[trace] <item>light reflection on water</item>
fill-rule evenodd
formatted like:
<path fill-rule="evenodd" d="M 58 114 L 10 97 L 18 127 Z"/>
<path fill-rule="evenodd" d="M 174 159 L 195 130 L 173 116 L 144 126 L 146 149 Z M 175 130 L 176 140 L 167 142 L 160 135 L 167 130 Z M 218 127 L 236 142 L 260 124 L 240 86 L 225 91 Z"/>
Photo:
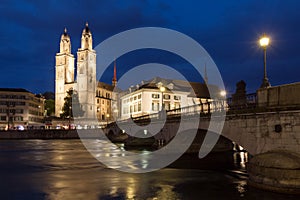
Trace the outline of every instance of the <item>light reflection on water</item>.
<path fill-rule="evenodd" d="M 76 199 L 169 199 L 222 199 L 223 196 L 229 199 L 255 199 L 259 197 L 264 197 L 264 199 L 280 199 L 284 196 L 255 190 L 251 190 L 247 188 L 247 178 L 238 174 L 232 175 L 222 172 L 203 170 L 174 169 L 168 168 L 153 172 L 144 174 L 133 174 L 121 172 L 106 167 L 89 154 L 79 140 L 18 140 L 14 141 L 1 141 L 0 150 L 0 199 Z M 90 141 L 98 144 L 98 154 L 107 153 L 107 157 L 116 156 L 121 156 L 126 153 L 123 147 L 115 149 L 108 149 L 99 141 Z M 127 165 L 148 167 L 149 151 L 143 151 L 144 158 L 140 161 L 129 161 Z M 240 154 L 241 165 L 242 169 L 247 159 L 247 154 Z M 118 163 L 114 163 L 115 167 L 118 168 Z"/>
<path fill-rule="evenodd" d="M 242 169 L 246 169 L 246 164 L 248 161 L 248 153 L 244 151 L 240 151 L 242 152 L 236 152 L 233 154 L 234 160 L 234 164 L 235 162 L 236 166 L 240 167 Z"/>

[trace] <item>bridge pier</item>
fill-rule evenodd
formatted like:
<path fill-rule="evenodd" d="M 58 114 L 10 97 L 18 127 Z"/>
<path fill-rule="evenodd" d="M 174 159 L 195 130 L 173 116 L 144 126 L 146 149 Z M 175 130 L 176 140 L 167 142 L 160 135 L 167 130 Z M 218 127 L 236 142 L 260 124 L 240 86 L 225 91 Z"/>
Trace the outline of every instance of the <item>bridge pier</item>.
<path fill-rule="evenodd" d="M 300 194 L 300 154 L 288 151 L 279 150 L 275 151 L 271 151 L 264 153 L 255 155 L 249 162 L 247 165 L 247 171 L 249 175 L 249 185 L 257 188 L 271 191 L 276 192 L 292 194 Z"/>

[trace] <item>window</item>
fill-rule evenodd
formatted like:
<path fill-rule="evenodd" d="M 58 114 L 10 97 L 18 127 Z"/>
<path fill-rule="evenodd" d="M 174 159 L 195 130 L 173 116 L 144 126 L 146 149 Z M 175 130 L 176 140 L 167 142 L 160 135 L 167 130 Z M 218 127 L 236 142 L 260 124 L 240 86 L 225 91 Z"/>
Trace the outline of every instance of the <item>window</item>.
<path fill-rule="evenodd" d="M 159 103 L 155 102 L 152 102 L 152 111 L 158 111 L 159 109 Z"/>
<path fill-rule="evenodd" d="M 166 110 L 170 110 L 171 107 L 170 104 L 171 106 L 170 102 L 164 102 L 164 109 Z"/>
<path fill-rule="evenodd" d="M 170 99 L 170 95 L 168 94 L 164 94 L 163 98 L 166 99 Z"/>
<path fill-rule="evenodd" d="M 160 98 L 160 95 L 158 94 L 152 94 L 152 98 L 156 99 Z"/>
<path fill-rule="evenodd" d="M 181 96 L 175 95 L 174 96 L 174 100 L 181 100 Z"/>
<path fill-rule="evenodd" d="M 22 109 L 17 109 L 16 108 L 15 113 L 18 113 L 23 114 L 24 110 Z"/>
<path fill-rule="evenodd" d="M 134 112 L 137 112 L 137 104 L 135 104 L 134 107 Z"/>
<path fill-rule="evenodd" d="M 131 105 L 130 107 L 130 113 L 134 112 L 133 111 L 133 107 Z"/>
<path fill-rule="evenodd" d="M 16 116 L 15 118 L 14 116 L 14 121 L 23 121 L 23 117 L 21 116 Z"/>
<path fill-rule="evenodd" d="M 141 94 L 139 94 L 138 97 L 138 99 L 141 99 Z"/>
<path fill-rule="evenodd" d="M 1 116 L 0 119 L 2 121 L 6 121 L 6 116 Z"/>
<path fill-rule="evenodd" d="M 141 102 L 138 102 L 138 112 L 142 111 L 141 110 Z"/>

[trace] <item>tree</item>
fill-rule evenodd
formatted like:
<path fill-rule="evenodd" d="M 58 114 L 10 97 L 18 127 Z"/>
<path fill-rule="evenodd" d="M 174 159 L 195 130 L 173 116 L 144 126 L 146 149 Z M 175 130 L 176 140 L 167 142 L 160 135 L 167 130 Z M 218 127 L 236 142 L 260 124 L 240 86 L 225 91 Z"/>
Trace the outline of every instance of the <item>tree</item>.
<path fill-rule="evenodd" d="M 49 92 L 44 92 L 43 95 L 46 100 L 52 99 L 53 101 L 55 98 L 55 94 L 52 92 L 51 92 L 47 91 Z"/>
<path fill-rule="evenodd" d="M 67 91 L 67 96 L 64 98 L 65 102 L 63 106 L 62 111 L 61 117 L 66 118 L 79 117 L 83 116 L 84 112 L 81 107 L 79 102 L 78 93 L 74 90 L 71 90 Z"/>
<path fill-rule="evenodd" d="M 50 116 L 55 113 L 55 101 L 52 99 L 48 99 L 46 100 L 45 101 L 45 108 L 47 112 L 47 114 L 46 112 L 47 116 Z"/>

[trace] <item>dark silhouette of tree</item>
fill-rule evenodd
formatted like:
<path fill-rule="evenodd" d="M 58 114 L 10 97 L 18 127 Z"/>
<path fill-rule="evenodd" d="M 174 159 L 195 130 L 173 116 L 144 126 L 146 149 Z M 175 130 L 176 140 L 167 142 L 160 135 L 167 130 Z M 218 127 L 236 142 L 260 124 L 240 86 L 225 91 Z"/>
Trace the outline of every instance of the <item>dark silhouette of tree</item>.
<path fill-rule="evenodd" d="M 66 118 L 79 117 L 83 116 L 84 112 L 81 107 L 80 103 L 79 102 L 78 93 L 74 90 L 70 90 L 68 91 L 67 92 L 67 96 L 64 98 L 65 102 L 63 106 L 62 111 L 61 117 Z"/>
<path fill-rule="evenodd" d="M 55 98 L 55 94 L 52 92 L 46 91 L 48 92 L 45 92 L 42 94 L 46 100 L 52 99 L 53 101 Z"/>
<path fill-rule="evenodd" d="M 49 116 L 53 115 L 55 112 L 55 101 L 52 99 L 49 99 L 45 100 L 45 110 L 47 111 L 46 115 Z"/>

